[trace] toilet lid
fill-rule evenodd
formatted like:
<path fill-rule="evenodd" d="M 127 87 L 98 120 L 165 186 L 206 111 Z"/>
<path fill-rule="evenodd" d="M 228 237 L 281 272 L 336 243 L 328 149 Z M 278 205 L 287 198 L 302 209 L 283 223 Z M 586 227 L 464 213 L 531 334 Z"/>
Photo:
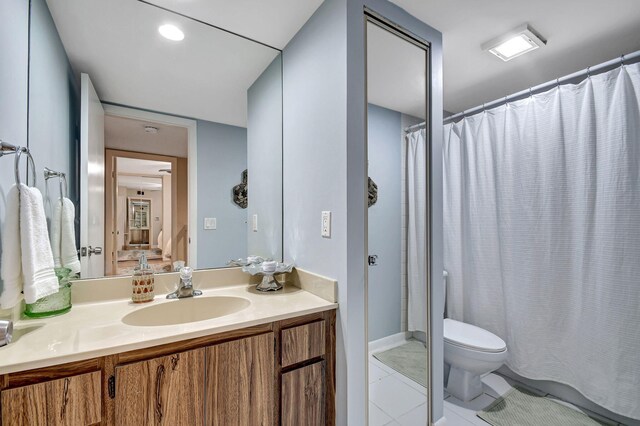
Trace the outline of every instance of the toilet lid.
<path fill-rule="evenodd" d="M 503 352 L 506 348 L 506 344 L 501 338 L 486 330 L 476 326 L 451 319 L 444 319 L 444 340 L 448 343 L 484 352 Z"/>

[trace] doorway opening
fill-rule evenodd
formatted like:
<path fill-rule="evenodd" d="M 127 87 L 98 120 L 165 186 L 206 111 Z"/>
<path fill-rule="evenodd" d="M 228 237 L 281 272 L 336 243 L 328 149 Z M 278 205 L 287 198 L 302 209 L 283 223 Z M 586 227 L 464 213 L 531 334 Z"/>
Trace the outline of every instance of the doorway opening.
<path fill-rule="evenodd" d="M 143 254 L 155 272 L 169 272 L 189 262 L 189 215 L 188 130 L 183 127 L 107 114 L 105 116 L 105 275 L 131 274 Z"/>

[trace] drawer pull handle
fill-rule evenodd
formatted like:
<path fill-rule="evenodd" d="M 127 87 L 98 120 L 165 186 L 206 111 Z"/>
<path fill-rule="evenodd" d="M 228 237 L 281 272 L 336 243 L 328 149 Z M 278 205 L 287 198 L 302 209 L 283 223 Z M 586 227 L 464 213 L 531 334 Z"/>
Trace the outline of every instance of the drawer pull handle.
<path fill-rule="evenodd" d="M 63 421 L 66 415 L 66 408 L 69 401 L 69 390 L 70 378 L 65 378 L 64 381 L 63 398 L 60 416 L 60 420 Z"/>
<path fill-rule="evenodd" d="M 164 375 L 165 369 L 164 365 L 159 365 L 157 369 L 156 378 L 156 402 L 155 413 L 157 418 L 157 422 L 159 425 L 162 421 L 163 413 L 162 408 L 161 391 L 162 383 L 162 379 Z"/>

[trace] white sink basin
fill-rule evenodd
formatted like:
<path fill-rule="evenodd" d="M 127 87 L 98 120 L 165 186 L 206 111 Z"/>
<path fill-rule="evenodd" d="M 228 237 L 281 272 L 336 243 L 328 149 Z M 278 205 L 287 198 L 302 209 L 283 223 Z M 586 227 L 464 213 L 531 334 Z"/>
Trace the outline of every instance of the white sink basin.
<path fill-rule="evenodd" d="M 157 304 L 140 309 L 130 313 L 123 317 L 122 322 L 125 324 L 135 326 L 160 326 L 181 324 L 206 320 L 220 317 L 232 314 L 245 309 L 250 306 L 250 301 L 244 298 L 237 297 L 217 296 L 209 297 L 197 297 L 180 299 L 160 304 Z"/>

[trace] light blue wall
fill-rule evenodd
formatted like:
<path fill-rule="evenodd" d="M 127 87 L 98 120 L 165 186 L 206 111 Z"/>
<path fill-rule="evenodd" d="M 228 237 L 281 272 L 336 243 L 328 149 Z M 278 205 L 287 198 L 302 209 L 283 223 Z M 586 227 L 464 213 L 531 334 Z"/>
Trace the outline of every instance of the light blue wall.
<path fill-rule="evenodd" d="M 46 4 L 44 0 L 32 0 L 30 12 L 28 1 L 9 0 L 0 6 L 1 49 L 0 94 L 0 138 L 17 145 L 28 145 L 34 159 L 37 185 L 43 195 L 47 217 L 52 218 L 51 202 L 60 197 L 57 182 L 51 182 L 48 192 L 43 175 L 44 166 L 67 174 L 69 195 L 77 203 L 75 187 L 77 181 L 76 177 L 78 101 L 79 95 L 70 64 Z M 0 159 L 0 224 L 5 221 L 5 194 L 15 181 L 13 174 L 13 155 Z M 26 180 L 26 157 L 23 157 L 21 180 Z M 30 35 L 30 47 L 27 43 Z M 0 233 L 0 245 L 3 238 Z"/>
<path fill-rule="evenodd" d="M 348 373 L 346 356 L 347 304 L 347 242 L 346 145 L 347 141 L 346 124 L 347 95 L 346 90 L 346 0 L 326 0 L 283 50 L 283 59 L 284 217 L 284 260 L 294 262 L 297 266 L 338 280 L 338 298 L 341 305 L 337 321 L 337 362 L 336 366 L 337 394 L 337 425 L 347 425 L 347 395 L 357 390 L 347 390 Z M 321 238 L 321 213 L 324 209 L 332 212 L 332 238 Z M 364 381 L 357 391 L 363 393 Z M 356 426 L 361 422 L 348 422 Z"/>
<path fill-rule="evenodd" d="M 401 113 L 370 104 L 368 108 L 368 165 L 369 175 L 378 186 L 378 202 L 368 209 L 368 246 L 369 254 L 378 256 L 378 265 L 369 267 L 368 294 L 368 340 L 372 341 L 401 332 L 402 283 L 401 278 L 401 243 L 402 239 L 401 218 L 402 188 L 401 189 L 402 173 L 401 166 L 402 162 Z"/>
<path fill-rule="evenodd" d="M 16 145 L 27 145 L 28 50 L 29 2 L 24 0 L 1 0 L 0 6 L 0 139 Z M 14 183 L 13 165 L 14 156 L 0 157 L 0 255 L 3 239 L 2 230 L 6 214 L 6 194 Z M 8 317 L 9 312 L 0 311 L 0 318 Z M 0 279 L 0 292 L 3 285 Z"/>
<path fill-rule="evenodd" d="M 235 205 L 232 200 L 232 188 L 241 182 L 241 172 L 247 168 L 247 133 L 245 128 L 198 120 L 197 125 L 197 191 L 197 268 L 209 268 L 222 267 L 231 259 L 247 256 L 247 211 Z M 215 217 L 217 221 L 217 230 L 204 230 L 204 217 Z"/>
<path fill-rule="evenodd" d="M 79 120 L 79 90 L 70 64 L 45 0 L 31 0 L 31 18 L 29 78 L 29 147 L 36 162 L 37 186 L 43 194 L 46 214 L 50 220 L 52 213 L 52 205 L 60 196 L 58 181 L 54 179 L 45 184 L 43 173 L 44 166 L 67 174 L 69 194 L 71 200 L 78 206 L 76 186 L 77 182 L 77 175 Z"/>
<path fill-rule="evenodd" d="M 282 91 L 282 60 L 279 54 L 248 90 L 247 157 L 250 183 L 248 187 L 249 200 L 247 212 L 248 224 L 247 228 L 248 244 L 248 254 L 282 260 Z M 251 225 L 252 214 L 258 214 L 258 232 L 253 232 Z"/>

